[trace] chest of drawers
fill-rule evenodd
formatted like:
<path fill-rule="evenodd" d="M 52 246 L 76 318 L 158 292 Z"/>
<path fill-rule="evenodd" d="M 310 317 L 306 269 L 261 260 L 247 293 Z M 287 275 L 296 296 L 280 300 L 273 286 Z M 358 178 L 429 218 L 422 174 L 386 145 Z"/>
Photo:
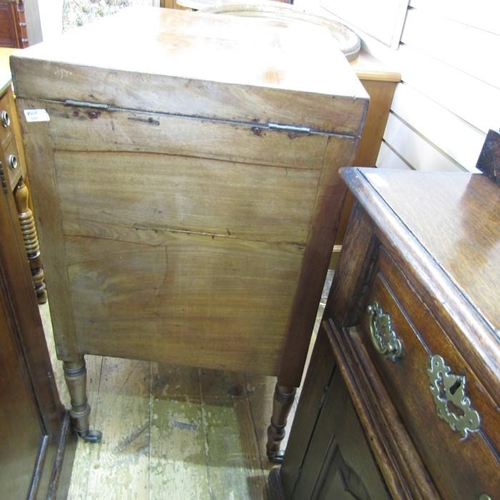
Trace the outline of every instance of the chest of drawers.
<path fill-rule="evenodd" d="M 279 474 L 285 498 L 330 498 L 327 494 L 356 494 L 356 498 L 495 499 L 500 489 L 500 430 L 499 395 L 500 359 L 498 289 L 500 274 L 500 190 L 493 181 L 480 174 L 404 172 L 354 168 L 342 172 L 357 201 L 348 228 L 282 467 Z"/>
<path fill-rule="evenodd" d="M 369 98 L 326 30 L 314 30 L 277 21 L 246 19 L 163 9 L 132 8 L 53 42 L 35 46 L 12 58 L 13 75 L 29 161 L 38 162 L 31 176 L 45 263 L 57 349 L 75 394 L 73 412 L 82 436 L 87 433 L 83 354 L 89 353 L 278 375 L 279 392 L 271 434 L 270 455 L 281 437 L 284 414 L 300 378 L 345 193 L 337 171 L 354 157 Z M 314 48 L 319 57 L 309 57 Z"/>

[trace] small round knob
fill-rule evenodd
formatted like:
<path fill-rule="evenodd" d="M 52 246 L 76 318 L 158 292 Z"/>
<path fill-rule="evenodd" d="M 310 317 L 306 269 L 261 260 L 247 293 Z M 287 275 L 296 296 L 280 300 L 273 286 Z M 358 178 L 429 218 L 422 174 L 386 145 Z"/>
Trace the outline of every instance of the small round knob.
<path fill-rule="evenodd" d="M 2 110 L 0 114 L 0 119 L 2 124 L 4 128 L 6 128 L 10 126 L 10 117 L 7 111 L 3 110 Z"/>
<path fill-rule="evenodd" d="M 11 154 L 8 158 L 8 163 L 9 167 L 13 170 L 17 169 L 18 165 L 18 160 L 16 156 Z"/>

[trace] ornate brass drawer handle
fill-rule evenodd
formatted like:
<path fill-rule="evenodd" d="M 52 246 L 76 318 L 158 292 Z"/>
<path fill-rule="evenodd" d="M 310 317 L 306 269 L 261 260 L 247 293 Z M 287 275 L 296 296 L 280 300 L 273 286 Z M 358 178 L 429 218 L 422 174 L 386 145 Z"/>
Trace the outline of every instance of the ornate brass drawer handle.
<path fill-rule="evenodd" d="M 370 334 L 373 345 L 379 353 L 394 361 L 402 355 L 402 344 L 396 333 L 392 328 L 392 321 L 390 315 L 384 312 L 377 302 L 374 302 L 368 306 L 367 311 L 370 316 Z"/>
<path fill-rule="evenodd" d="M 468 433 L 478 431 L 480 427 L 481 421 L 478 412 L 472 408 L 470 399 L 465 394 L 465 388 L 466 380 L 464 376 L 455 375 L 450 372 L 450 367 L 447 366 L 444 359 L 438 355 L 433 355 L 430 360 L 430 365 L 428 372 L 431 383 L 430 388 L 431 393 L 434 399 L 438 415 L 442 419 L 447 422 L 452 429 L 461 433 L 464 439 L 468 437 Z"/>

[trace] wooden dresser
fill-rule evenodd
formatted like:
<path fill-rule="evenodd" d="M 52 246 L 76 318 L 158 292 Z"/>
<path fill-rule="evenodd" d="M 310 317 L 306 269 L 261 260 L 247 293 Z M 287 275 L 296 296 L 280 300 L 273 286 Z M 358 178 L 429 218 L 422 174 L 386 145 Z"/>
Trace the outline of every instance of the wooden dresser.
<path fill-rule="evenodd" d="M 276 375 L 278 379 L 268 450 L 270 458 L 277 457 L 287 413 L 300 380 L 346 191 L 337 170 L 352 161 L 360 138 L 368 101 L 367 94 L 327 31 L 263 19 L 247 19 L 166 9 L 131 8 L 57 40 L 33 46 L 12 58 L 13 76 L 29 164 L 39 161 L 31 176 L 48 284 L 58 356 L 63 360 L 74 404 L 73 413 L 79 433 L 88 440 L 99 440 L 99 434 L 89 433 L 83 356 L 88 353 Z M 313 46 L 318 58 L 310 58 Z"/>
<path fill-rule="evenodd" d="M 500 186 L 481 174 L 413 172 L 355 168 L 347 168 L 342 173 L 356 201 L 294 421 L 282 467 L 273 470 L 270 480 L 276 498 L 296 499 L 361 498 L 484 500 L 497 498 L 500 491 L 500 383 L 500 309 L 498 304 L 500 276 Z"/>
<path fill-rule="evenodd" d="M 8 0 L 6 1 L 0 1 L 0 46 L 5 47 L 20 48 L 24 48 L 29 45 L 28 34 L 25 13 L 25 2 L 22 0 Z"/>

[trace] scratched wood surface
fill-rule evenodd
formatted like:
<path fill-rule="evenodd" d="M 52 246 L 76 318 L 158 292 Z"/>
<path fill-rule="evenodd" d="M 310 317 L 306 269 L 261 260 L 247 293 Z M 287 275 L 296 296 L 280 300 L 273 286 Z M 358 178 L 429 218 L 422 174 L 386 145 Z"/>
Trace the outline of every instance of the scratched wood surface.
<path fill-rule="evenodd" d="M 267 477 L 272 466 L 268 461 L 265 452 L 266 434 L 276 378 L 259 374 L 238 373 L 219 370 L 204 370 L 178 365 L 87 355 L 88 396 L 95 428 L 103 432 L 102 444 L 92 445 L 79 441 L 75 458 L 68 500 L 163 500 L 268 500 Z M 48 304 L 43 304 L 40 309 L 55 375 L 63 403 L 68 407 L 70 403 L 60 361 L 56 357 Z M 331 279 L 329 274 L 316 320 L 316 333 Z M 298 398 L 297 397 L 288 422 L 292 421 Z"/>

